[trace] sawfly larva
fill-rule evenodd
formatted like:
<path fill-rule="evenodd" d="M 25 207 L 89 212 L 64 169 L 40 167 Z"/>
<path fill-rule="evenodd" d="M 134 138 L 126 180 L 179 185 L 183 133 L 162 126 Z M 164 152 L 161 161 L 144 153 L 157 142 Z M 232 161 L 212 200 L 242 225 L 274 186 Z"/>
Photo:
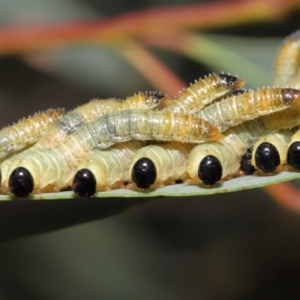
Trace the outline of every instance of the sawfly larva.
<path fill-rule="evenodd" d="M 18 197 L 27 197 L 30 193 L 55 190 L 59 190 L 66 187 L 78 163 L 87 155 L 96 149 L 104 149 L 116 143 L 124 142 L 132 139 L 143 140 L 176 141 L 191 143 L 199 143 L 214 140 L 218 140 L 223 137 L 219 130 L 208 122 L 197 117 L 187 114 L 177 114 L 166 111 L 131 110 L 118 112 L 103 116 L 95 121 L 84 126 L 77 131 L 64 142 L 57 147 L 39 151 L 33 150 L 22 159 L 13 162 L 9 169 L 9 180 L 3 181 L 3 187 L 6 192 L 7 187 L 10 192 Z M 21 183 L 26 180 L 26 185 Z"/>
<path fill-rule="evenodd" d="M 279 131 L 262 137 L 254 144 L 253 149 L 251 163 L 255 168 L 265 173 L 272 173 L 276 171 L 278 167 L 284 165 L 286 162 L 288 143 L 290 142 L 292 134 L 289 130 L 280 130 Z"/>
<path fill-rule="evenodd" d="M 227 74 L 211 74 L 199 80 L 182 91 L 179 96 L 172 100 L 167 98 L 163 99 L 160 105 L 163 106 L 163 110 L 171 111 L 177 113 L 188 113 L 193 114 L 199 112 L 202 108 L 219 98 L 225 96 L 235 89 L 241 88 L 245 82 L 239 79 L 235 76 Z"/>
<path fill-rule="evenodd" d="M 176 142 L 170 142 L 163 144 L 149 145 L 137 150 L 132 160 L 129 170 L 129 182 L 132 182 L 131 187 L 135 186 L 142 189 L 162 187 L 167 184 L 175 184 L 177 180 L 184 180 L 186 177 L 186 164 L 189 153 L 192 147 L 192 144 L 188 144 Z"/>
<path fill-rule="evenodd" d="M 274 84 L 281 86 L 290 86 L 296 88 L 300 88 L 300 29 L 289 36 L 283 41 L 282 45 L 279 50 L 275 61 L 274 68 Z"/>
<path fill-rule="evenodd" d="M 60 118 L 66 113 L 64 109 L 50 109 L 46 111 L 34 114 L 34 115 L 25 119 L 21 120 L 17 123 L 11 126 L 5 128 L 0 131 L 0 162 L 16 153 L 21 151 L 33 145 L 45 132 L 51 123 L 55 122 Z"/>
<path fill-rule="evenodd" d="M 139 93 L 125 99 L 124 101 L 116 99 L 96 99 L 78 107 L 67 114 L 49 127 L 44 136 L 40 138 L 38 142 L 34 146 L 35 149 L 43 149 L 57 146 L 65 140 L 69 136 L 79 129 L 79 128 L 88 123 L 93 121 L 101 116 L 109 114 L 113 112 L 135 109 L 152 109 L 159 105 L 160 102 L 165 96 L 158 92 L 146 92 L 144 93 Z"/>
<path fill-rule="evenodd" d="M 123 182 L 128 181 L 128 172 L 130 164 L 135 152 L 141 147 L 142 143 L 136 140 L 118 144 L 106 150 L 96 150 L 87 156 L 78 164 L 76 173 L 74 177 L 72 187 L 73 191 L 81 197 L 90 197 L 99 191 L 125 187 Z"/>
<path fill-rule="evenodd" d="M 271 115 L 263 116 L 231 128 L 224 132 L 224 139 L 219 142 L 212 142 L 199 144 L 193 148 L 188 159 L 187 169 L 190 179 L 185 182 L 195 184 L 202 182 L 207 185 L 213 185 L 225 178 L 229 175 L 233 175 L 237 173 L 240 167 L 240 162 L 242 157 L 253 144 L 264 135 L 269 135 L 269 139 L 274 135 L 276 138 L 284 132 L 286 137 L 282 145 L 276 144 L 280 148 L 281 154 L 280 164 L 285 163 L 285 155 L 287 147 L 287 141 L 291 136 L 288 131 L 273 132 L 284 128 L 288 128 L 300 125 L 300 117 L 292 120 L 288 116 L 294 116 L 294 111 L 289 109 L 277 112 Z M 284 120 L 287 120 L 285 125 Z M 300 107 L 297 107 L 299 111 Z M 283 119 L 285 116 L 287 119 Z M 279 122 L 276 120 L 282 120 Z"/>
<path fill-rule="evenodd" d="M 115 99 L 108 99 L 104 100 L 98 99 L 93 100 L 85 104 L 80 106 L 68 113 L 63 117 L 52 124 L 48 128 L 39 139 L 35 145 L 29 149 L 4 161 L 0 166 L 2 178 L 2 182 L 6 181 L 8 176 L 7 172 L 12 161 L 19 160 L 28 155 L 30 150 L 34 149 L 39 150 L 58 146 L 61 143 L 82 126 L 102 116 L 110 113 L 116 111 L 135 109 L 152 109 L 156 107 L 165 96 L 158 92 L 146 92 L 144 93 L 139 93 L 123 101 Z"/>
<path fill-rule="evenodd" d="M 242 94 L 234 95 L 219 102 L 214 103 L 196 114 L 199 117 L 206 120 L 217 127 L 222 132 L 229 128 L 237 125 L 243 122 L 251 120 L 258 117 L 286 109 L 286 108 L 300 104 L 300 91 L 295 89 L 287 88 L 265 88 L 254 91 L 248 91 Z"/>

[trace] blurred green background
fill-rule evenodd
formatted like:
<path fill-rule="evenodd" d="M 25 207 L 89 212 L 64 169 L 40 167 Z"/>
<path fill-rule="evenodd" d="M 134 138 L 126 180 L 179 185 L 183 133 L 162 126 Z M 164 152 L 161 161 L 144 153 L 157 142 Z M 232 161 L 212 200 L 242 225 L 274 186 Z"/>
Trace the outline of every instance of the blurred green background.
<path fill-rule="evenodd" d="M 261 190 L 224 194 L 206 197 L 173 198 L 158 198 L 134 207 L 123 214 L 49 233 L 12 240 L 0 244 L 0 299 L 198 299 L 300 299 L 300 214 L 279 206 Z M 0 94 L 1 116 L 0 123 L 4 126 L 32 113 L 52 107 L 64 107 L 70 109 L 93 98 L 119 97 L 124 98 L 136 92 L 155 89 L 135 69 L 109 46 L 82 45 L 37 53 L 22 57 L 12 55 L 0 57 Z M 166 50 L 152 49 L 154 53 L 172 69 L 181 78 L 188 83 L 212 71 L 223 71 L 237 74 L 246 80 L 248 87 L 261 87 L 272 83 L 272 65 L 282 38 L 300 28 L 300 13 L 298 9 L 280 22 L 244 25 L 205 31 L 205 37 L 219 49 L 217 53 L 209 52 L 206 59 L 202 64 Z M 142 1 L 130 0 L 126 1 L 74 0 L 62 1 L 50 0 L 0 1 L 0 25 L 23 25 L 57 21 L 86 20 L 96 20 L 131 11 L 192 3 L 185 1 Z"/>

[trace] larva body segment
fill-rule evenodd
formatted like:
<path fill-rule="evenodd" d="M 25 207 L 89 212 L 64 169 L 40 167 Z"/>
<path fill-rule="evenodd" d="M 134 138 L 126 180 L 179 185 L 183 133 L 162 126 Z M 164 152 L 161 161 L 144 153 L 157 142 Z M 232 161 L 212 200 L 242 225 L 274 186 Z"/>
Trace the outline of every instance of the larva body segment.
<path fill-rule="evenodd" d="M 220 142 L 215 142 L 205 143 L 195 146 L 190 153 L 187 164 L 187 172 L 191 181 L 189 182 L 196 184 L 203 181 L 205 175 L 205 184 L 212 185 L 229 175 L 236 173 L 240 166 L 240 159 L 249 147 L 250 148 L 253 143 L 263 135 L 270 132 L 265 127 L 260 118 L 239 125 L 228 130 L 224 134 L 224 139 Z M 211 161 L 205 161 L 204 159 L 210 155 L 216 158 L 221 166 L 216 168 L 210 165 L 206 166 L 206 163 L 211 164 Z M 217 170 L 217 174 L 211 174 L 208 172 L 216 172 L 213 170 Z M 206 173 L 203 175 L 198 173 Z M 198 178 L 202 178 L 202 181 Z"/>
<path fill-rule="evenodd" d="M 120 143 L 106 150 L 96 150 L 87 156 L 78 164 L 76 172 L 73 182 L 73 188 L 74 192 L 81 196 L 92 196 L 97 191 L 107 190 L 110 189 L 124 187 L 123 182 L 128 181 L 128 171 L 130 164 L 135 152 L 141 147 L 142 143 L 139 141 L 128 141 L 130 142 Z"/>
<path fill-rule="evenodd" d="M 291 132 L 287 130 L 278 130 L 280 131 L 261 137 L 254 145 L 252 154 L 251 163 L 255 168 L 260 170 L 266 173 L 271 173 L 275 172 L 278 167 L 283 165 L 286 163 L 286 159 L 288 146 L 292 136 Z"/>
<path fill-rule="evenodd" d="M 176 180 L 184 180 L 186 176 L 186 164 L 189 152 L 192 148 L 192 144 L 188 144 L 176 142 L 169 142 L 164 144 L 155 144 L 146 146 L 136 151 L 130 166 L 128 175 L 129 181 L 139 188 L 154 188 L 163 186 L 167 184 L 174 184 Z M 150 175 L 154 173 L 154 177 Z"/>
<path fill-rule="evenodd" d="M 26 168 L 31 175 L 34 182 L 34 187 L 33 192 L 47 190 L 54 187 L 59 190 L 66 186 L 70 179 L 70 175 L 76 167 L 79 161 L 96 149 L 104 149 L 117 143 L 124 142 L 132 139 L 143 140 L 176 141 L 191 143 L 199 143 L 214 140 L 220 140 L 222 136 L 217 128 L 204 120 L 188 114 L 176 114 L 166 111 L 131 110 L 118 112 L 103 116 L 95 121 L 84 126 L 68 138 L 66 141 L 55 148 L 46 149 L 41 151 L 32 151 L 23 158 L 11 164 L 8 174 L 11 174 L 8 181 L 3 182 L 4 190 L 10 186 L 11 191 L 15 185 L 19 185 L 19 179 L 18 174 L 11 175 L 15 168 L 20 167 Z"/>
<path fill-rule="evenodd" d="M 193 114 L 200 111 L 203 107 L 209 104 L 213 101 L 230 93 L 233 89 L 237 89 L 243 87 L 244 81 L 239 79 L 235 76 L 224 74 L 216 75 L 218 74 L 211 74 L 197 81 L 181 92 L 179 96 L 169 102 L 167 106 L 163 108 L 163 110 L 170 111 L 177 113 L 188 113 Z M 163 100 L 161 104 L 163 105 L 166 102 Z"/>
<path fill-rule="evenodd" d="M 40 137 L 46 131 L 50 124 L 56 121 L 64 115 L 65 115 L 65 109 L 49 109 L 47 111 L 35 114 L 31 117 L 24 119 L 13 125 L 5 128 L 0 131 L 0 162 L 18 152 L 23 150 L 33 145 Z"/>
<path fill-rule="evenodd" d="M 300 104 L 300 91 L 295 89 L 285 88 L 266 88 L 254 91 L 248 91 L 244 93 L 227 98 L 222 101 L 213 104 L 196 114 L 198 117 L 202 118 L 215 125 L 222 132 L 229 128 L 237 125 L 243 122 L 251 120 L 258 117 L 274 113 L 295 105 Z"/>
<path fill-rule="evenodd" d="M 300 88 L 300 30 L 299 30 L 289 36 L 283 41 L 282 45 L 279 50 L 275 61 L 274 68 L 274 84 L 280 86 L 290 86 L 296 88 Z"/>
<path fill-rule="evenodd" d="M 63 142 L 72 134 L 82 126 L 102 116 L 115 111 L 120 111 L 134 109 L 152 109 L 159 105 L 161 99 L 165 99 L 167 97 L 157 92 L 147 92 L 145 93 L 139 93 L 123 101 L 115 99 L 105 99 L 107 100 L 96 99 L 80 106 L 67 114 L 59 120 L 53 123 L 33 147 L 8 159 L 1 163 L 0 168 L 2 176 L 2 182 L 7 181 L 8 171 L 11 164 L 14 160 L 19 160 L 30 154 L 27 151 L 34 149 L 39 150 L 58 146 L 59 144 Z"/>
<path fill-rule="evenodd" d="M 152 109 L 159 105 L 160 101 L 164 96 L 157 92 L 147 92 L 145 93 L 139 93 L 123 101 L 115 99 L 96 99 L 78 107 L 50 126 L 45 134 L 34 147 L 36 149 L 43 149 L 57 146 L 82 126 L 93 121 L 101 116 L 109 114 L 113 112 L 134 109 Z"/>

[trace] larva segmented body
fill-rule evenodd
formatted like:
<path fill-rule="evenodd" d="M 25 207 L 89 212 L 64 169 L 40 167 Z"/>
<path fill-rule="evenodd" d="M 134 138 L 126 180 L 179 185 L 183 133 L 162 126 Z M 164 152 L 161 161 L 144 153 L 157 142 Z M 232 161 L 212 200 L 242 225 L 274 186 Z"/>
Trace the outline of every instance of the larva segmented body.
<path fill-rule="evenodd" d="M 67 114 L 62 118 L 50 126 L 45 134 L 34 147 L 37 149 L 43 149 L 57 146 L 82 126 L 93 121 L 101 116 L 109 114 L 113 112 L 135 109 L 152 109 L 159 105 L 160 101 L 164 97 L 162 94 L 155 92 L 138 93 L 132 96 L 123 101 L 115 99 L 97 99 L 90 101 L 90 102 L 80 106 Z"/>
<path fill-rule="evenodd" d="M 282 45 L 279 50 L 275 61 L 274 70 L 274 85 L 285 86 L 287 85 L 296 88 L 300 88 L 300 30 L 299 30 L 289 36 L 284 40 Z"/>
<path fill-rule="evenodd" d="M 192 144 L 187 144 L 176 142 L 170 142 L 163 144 L 149 145 L 137 150 L 132 160 L 128 175 L 129 177 L 129 181 L 134 183 L 139 188 L 154 188 L 163 186 L 167 184 L 174 184 L 176 180 L 184 180 L 186 177 L 186 164 L 189 153 L 192 147 Z"/>
<path fill-rule="evenodd" d="M 55 122 L 60 118 L 66 113 L 64 109 L 50 109 L 46 111 L 38 113 L 32 116 L 22 120 L 15 124 L 11 126 L 5 128 L 0 131 L 0 161 L 2 161 L 10 156 L 31 146 L 43 135 L 51 123 Z"/>
<path fill-rule="evenodd" d="M 128 181 L 128 172 L 130 164 L 135 152 L 141 147 L 142 143 L 136 140 L 118 144 L 113 147 L 106 150 L 96 150 L 87 156 L 78 164 L 75 176 L 74 177 L 72 187 L 75 193 L 82 197 L 89 197 L 95 194 L 95 192 L 105 190 L 124 187 L 123 181 L 124 182 Z"/>
<path fill-rule="evenodd" d="M 105 99 L 107 100 L 96 99 L 80 106 L 67 114 L 59 120 L 53 123 L 42 136 L 32 148 L 6 160 L 0 166 L 2 177 L 2 182 L 6 181 L 8 176 L 7 172 L 11 163 L 16 160 L 19 160 L 23 157 L 27 156 L 32 149 L 40 150 L 57 146 L 65 140 L 80 127 L 102 116 L 110 113 L 116 111 L 135 109 L 152 109 L 159 105 L 161 99 L 168 98 L 157 92 L 146 92 L 144 93 L 139 93 L 123 101 L 115 99 Z"/>
<path fill-rule="evenodd" d="M 196 114 L 197 116 L 206 120 L 215 125 L 222 132 L 229 128 L 258 117 L 280 111 L 295 105 L 300 104 L 300 91 L 295 89 L 287 88 L 265 88 L 254 91 L 248 91 L 244 93 L 227 98 L 222 101 L 213 104 Z"/>
<path fill-rule="evenodd" d="M 286 163 L 286 159 L 288 146 L 292 136 L 291 132 L 287 130 L 279 130 L 279 131 L 262 137 L 254 144 L 253 149 L 251 163 L 255 168 L 260 170 L 266 173 L 271 173 L 275 172 L 278 167 L 283 165 Z"/>
<path fill-rule="evenodd" d="M 193 114 L 200 111 L 203 107 L 209 104 L 213 101 L 217 99 L 230 93 L 233 89 L 237 89 L 243 87 L 244 81 L 239 79 L 235 76 L 224 74 L 216 75 L 218 74 L 211 74 L 206 77 L 199 80 L 182 91 L 179 96 L 172 100 L 167 99 L 169 104 L 162 110 L 171 111 L 177 113 L 188 113 Z M 162 105 L 167 101 L 163 100 Z"/>
<path fill-rule="evenodd" d="M 197 117 L 187 114 L 176 114 L 165 111 L 132 110 L 126 111 L 118 112 L 103 116 L 97 120 L 84 126 L 72 135 L 63 143 L 60 146 L 42 151 L 33 151 L 27 154 L 26 157 L 18 161 L 14 161 L 11 165 L 8 174 L 10 174 L 9 182 L 3 182 L 4 188 L 8 188 L 8 184 L 12 193 L 17 194 L 13 187 L 20 186 L 19 174 L 22 177 L 25 173 L 24 168 L 26 168 L 28 177 L 34 184 L 33 191 L 44 191 L 44 189 L 51 185 L 59 189 L 64 188 L 70 180 L 70 171 L 75 169 L 79 161 L 95 149 L 104 149 L 116 143 L 124 142 L 132 139 L 143 140 L 178 141 L 192 143 L 199 143 L 212 140 L 220 140 L 222 136 L 218 129 L 209 123 Z M 23 167 L 21 175 L 14 170 L 19 167 Z"/>

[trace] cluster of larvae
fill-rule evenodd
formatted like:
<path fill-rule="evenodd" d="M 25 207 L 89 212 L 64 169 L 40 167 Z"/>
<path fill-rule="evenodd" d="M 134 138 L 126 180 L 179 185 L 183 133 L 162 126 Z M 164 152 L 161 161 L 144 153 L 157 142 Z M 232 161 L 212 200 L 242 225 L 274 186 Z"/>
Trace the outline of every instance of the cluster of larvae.
<path fill-rule="evenodd" d="M 241 168 L 247 174 L 252 173 L 252 167 L 262 174 L 271 174 L 286 169 L 300 170 L 300 131 L 296 130 L 300 123 L 300 32 L 298 31 L 285 40 L 278 54 L 275 64 L 275 86 L 254 90 L 243 90 L 244 81 L 235 76 L 227 74 L 211 74 L 195 82 L 173 99 L 158 92 L 137 94 L 124 100 L 112 99 L 101 100 L 96 99 L 67 113 L 63 110 L 49 110 L 19 122 L 0 131 L 0 151 L 1 193 L 23 198 L 35 193 L 52 192 L 71 189 L 81 197 L 91 197 L 98 191 L 120 188 L 150 189 L 180 182 L 213 186 L 226 179 L 241 175 Z"/>

